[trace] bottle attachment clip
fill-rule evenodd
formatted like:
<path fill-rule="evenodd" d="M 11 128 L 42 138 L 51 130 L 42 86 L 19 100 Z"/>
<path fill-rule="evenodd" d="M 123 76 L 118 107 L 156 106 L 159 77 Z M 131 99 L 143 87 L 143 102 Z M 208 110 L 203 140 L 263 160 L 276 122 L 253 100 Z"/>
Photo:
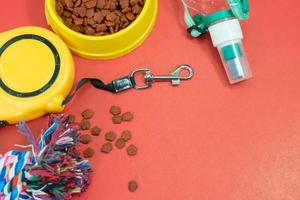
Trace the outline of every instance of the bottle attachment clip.
<path fill-rule="evenodd" d="M 144 73 L 144 80 L 145 84 L 143 85 L 139 85 L 135 84 L 134 88 L 138 90 L 145 89 L 152 87 L 152 84 L 153 82 L 170 81 L 172 85 L 180 85 L 181 81 L 184 80 L 188 80 L 192 78 L 194 73 L 192 68 L 190 66 L 186 65 L 180 65 L 180 66 L 175 69 L 175 70 L 168 75 L 154 75 L 152 74 L 150 69 L 138 69 L 133 71 L 131 75 L 131 77 L 134 81 L 136 84 L 136 76 L 140 73 Z M 188 75 L 185 76 L 181 76 L 180 73 L 185 70 L 188 71 Z"/>

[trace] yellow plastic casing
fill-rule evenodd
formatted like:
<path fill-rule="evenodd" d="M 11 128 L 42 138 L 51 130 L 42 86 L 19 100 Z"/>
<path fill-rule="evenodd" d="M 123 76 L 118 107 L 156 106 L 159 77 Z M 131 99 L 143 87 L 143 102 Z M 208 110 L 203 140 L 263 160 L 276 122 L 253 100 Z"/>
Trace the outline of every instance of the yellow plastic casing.
<path fill-rule="evenodd" d="M 155 24 L 156 19 L 158 10 L 158 0 L 145 0 L 143 9 L 137 19 L 131 23 L 128 27 L 116 33 L 110 35 L 102 36 L 91 36 L 82 34 L 74 31 L 67 27 L 57 13 L 55 8 L 56 0 L 45 0 L 45 12 L 48 23 L 52 28 L 64 41 L 69 47 L 73 53 L 86 58 L 95 59 L 110 59 L 118 57 L 127 54 L 136 48 L 141 45 L 151 32 Z"/>
<path fill-rule="evenodd" d="M 54 113 L 63 111 L 62 102 L 71 90 L 74 79 L 74 63 L 69 49 L 60 38 L 48 30 L 36 27 L 22 27 L 6 32 L 0 34 L 0 121 L 5 121 L 11 124 L 17 123 L 21 120 L 31 120 L 48 113 Z"/>

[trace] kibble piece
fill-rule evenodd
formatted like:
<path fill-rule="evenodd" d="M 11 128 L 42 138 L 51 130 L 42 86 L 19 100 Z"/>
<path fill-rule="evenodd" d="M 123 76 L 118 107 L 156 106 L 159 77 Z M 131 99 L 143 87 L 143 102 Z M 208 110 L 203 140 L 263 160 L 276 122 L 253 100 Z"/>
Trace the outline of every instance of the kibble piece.
<path fill-rule="evenodd" d="M 77 32 L 80 31 L 81 27 L 80 29 L 80 26 L 76 25 L 72 25 L 71 29 Z"/>
<path fill-rule="evenodd" d="M 64 0 L 66 4 L 67 8 L 73 8 L 74 7 L 74 3 L 73 0 Z"/>
<path fill-rule="evenodd" d="M 101 131 L 102 130 L 98 127 L 96 126 L 91 129 L 91 134 L 94 136 L 99 136 Z"/>
<path fill-rule="evenodd" d="M 111 27 L 115 26 L 115 23 L 110 21 L 106 21 L 104 22 L 106 26 Z"/>
<path fill-rule="evenodd" d="M 89 130 L 91 125 L 89 121 L 90 120 L 84 119 L 80 122 L 80 128 L 83 130 Z"/>
<path fill-rule="evenodd" d="M 121 138 L 125 140 L 126 142 L 130 140 L 132 137 L 131 131 L 127 130 L 126 130 L 122 132 Z"/>
<path fill-rule="evenodd" d="M 101 23 L 103 21 L 104 17 L 101 12 L 96 12 L 94 15 L 94 19 L 97 23 Z"/>
<path fill-rule="evenodd" d="M 127 150 L 127 154 L 130 156 L 135 156 L 136 155 L 138 150 L 136 146 L 132 144 L 129 146 L 128 146 Z"/>
<path fill-rule="evenodd" d="M 131 192 L 135 192 L 138 188 L 138 183 L 136 181 L 132 180 L 133 181 L 129 181 L 128 184 L 128 190 Z"/>
<path fill-rule="evenodd" d="M 112 12 L 107 15 L 106 16 L 106 20 L 114 22 L 116 20 L 117 16 L 114 12 Z"/>
<path fill-rule="evenodd" d="M 76 118 L 75 119 L 75 115 L 70 114 L 69 116 L 68 114 L 68 123 L 70 124 L 74 123 Z"/>
<path fill-rule="evenodd" d="M 94 113 L 95 112 L 90 109 L 85 109 L 87 110 L 84 110 L 81 114 L 84 119 L 91 119 L 93 117 Z"/>
<path fill-rule="evenodd" d="M 94 153 L 94 149 L 93 149 L 89 147 L 87 148 L 83 151 L 83 154 L 84 158 L 89 158 L 93 157 Z"/>
<path fill-rule="evenodd" d="M 82 1 L 80 0 L 76 0 L 74 7 L 79 7 L 80 6 Z"/>
<path fill-rule="evenodd" d="M 136 6 L 134 5 L 138 4 L 138 0 L 130 0 L 130 5 L 132 6 Z"/>
<path fill-rule="evenodd" d="M 141 12 L 142 8 L 143 7 L 140 7 L 137 3 L 136 5 L 132 7 L 132 13 L 135 14 L 139 14 Z"/>
<path fill-rule="evenodd" d="M 90 0 L 86 2 L 85 6 L 88 8 L 92 8 L 96 7 L 97 3 L 97 0 Z"/>
<path fill-rule="evenodd" d="M 92 26 L 95 25 L 96 25 L 96 20 L 95 22 L 94 18 L 88 18 L 87 21 L 88 24 Z M 88 26 L 87 30 L 89 28 Z"/>
<path fill-rule="evenodd" d="M 68 18 L 72 16 L 72 13 L 68 11 L 64 11 L 63 13 L 63 17 L 64 16 Z"/>
<path fill-rule="evenodd" d="M 59 1 L 58 1 L 56 5 L 56 10 L 59 15 L 62 15 L 63 11 L 64 11 L 64 7 L 62 3 Z"/>
<path fill-rule="evenodd" d="M 79 141 L 84 144 L 87 144 L 91 142 L 91 136 L 87 134 L 79 136 Z"/>
<path fill-rule="evenodd" d="M 122 28 L 124 28 L 128 26 L 129 24 L 129 22 L 125 22 L 122 26 Z"/>
<path fill-rule="evenodd" d="M 114 124 L 121 124 L 122 120 L 122 116 L 118 115 L 116 115 L 112 117 L 112 120 Z"/>
<path fill-rule="evenodd" d="M 125 16 L 121 16 L 121 21 L 124 22 L 129 22 L 127 18 Z"/>
<path fill-rule="evenodd" d="M 95 31 L 93 28 L 89 27 L 88 28 L 85 32 L 87 35 L 92 35 L 96 32 Z"/>
<path fill-rule="evenodd" d="M 92 18 L 95 14 L 95 9 L 93 8 L 89 8 L 91 9 L 87 9 L 86 16 L 88 18 Z"/>
<path fill-rule="evenodd" d="M 121 149 L 125 147 L 126 143 L 126 141 L 122 138 L 121 138 L 117 139 L 117 141 L 115 142 L 115 146 L 119 149 Z"/>
<path fill-rule="evenodd" d="M 85 34 L 89 35 L 93 35 L 95 32 L 95 31 L 92 27 L 88 27 L 85 31 Z"/>
<path fill-rule="evenodd" d="M 106 140 L 111 142 L 115 140 L 117 136 L 116 135 L 113 131 L 109 131 L 111 132 L 107 132 L 105 135 L 105 138 Z"/>
<path fill-rule="evenodd" d="M 66 18 L 64 21 L 65 25 L 69 27 L 70 28 L 72 28 L 73 24 L 72 22 L 72 18 Z"/>
<path fill-rule="evenodd" d="M 121 114 L 121 108 L 118 106 L 112 106 L 110 109 L 110 113 L 114 115 L 118 115 Z"/>
<path fill-rule="evenodd" d="M 74 19 L 74 24 L 77 25 L 82 25 L 84 21 L 84 19 L 82 18 L 78 18 Z M 80 30 L 80 29 L 79 28 L 79 30 Z"/>
<path fill-rule="evenodd" d="M 109 14 L 111 12 L 108 10 L 102 10 L 99 12 L 101 12 L 103 16 L 105 16 Z"/>
<path fill-rule="evenodd" d="M 77 18 L 77 16 L 73 14 L 72 13 L 70 17 L 74 20 L 78 19 Z"/>
<path fill-rule="evenodd" d="M 127 7 L 129 7 L 129 0 L 119 0 L 120 4 L 123 9 Z"/>
<path fill-rule="evenodd" d="M 121 10 L 123 11 L 120 12 L 124 13 L 127 13 L 131 11 L 131 8 L 129 7 L 127 7 Z"/>
<path fill-rule="evenodd" d="M 122 115 L 122 120 L 125 121 L 131 121 L 134 117 L 133 113 L 129 112 L 127 112 Z"/>
<path fill-rule="evenodd" d="M 109 27 L 110 33 L 114 33 L 114 28 L 113 27 Z"/>
<path fill-rule="evenodd" d="M 115 1 L 111 1 L 110 6 L 109 4 L 109 9 L 113 11 L 117 9 L 117 3 Z"/>
<path fill-rule="evenodd" d="M 123 15 L 120 10 L 116 10 L 115 13 L 117 16 L 121 17 Z"/>
<path fill-rule="evenodd" d="M 126 12 L 126 17 L 129 21 L 133 21 L 135 19 L 135 15 L 133 13 L 129 12 L 127 14 Z"/>
<path fill-rule="evenodd" d="M 112 151 L 113 147 L 111 143 L 106 143 L 104 144 L 103 144 L 101 148 L 101 152 L 106 153 L 110 153 Z"/>
<path fill-rule="evenodd" d="M 82 17 L 85 17 L 87 10 L 84 6 L 80 6 L 82 7 L 78 7 L 74 8 L 73 13 L 74 15 Z"/>
<path fill-rule="evenodd" d="M 98 0 L 97 4 L 97 8 L 102 9 L 104 8 L 106 4 L 106 0 Z"/>
<path fill-rule="evenodd" d="M 96 31 L 99 32 L 105 32 L 107 30 L 107 26 L 104 24 L 97 24 L 96 27 Z M 104 36 L 104 33 L 103 34 Z"/>

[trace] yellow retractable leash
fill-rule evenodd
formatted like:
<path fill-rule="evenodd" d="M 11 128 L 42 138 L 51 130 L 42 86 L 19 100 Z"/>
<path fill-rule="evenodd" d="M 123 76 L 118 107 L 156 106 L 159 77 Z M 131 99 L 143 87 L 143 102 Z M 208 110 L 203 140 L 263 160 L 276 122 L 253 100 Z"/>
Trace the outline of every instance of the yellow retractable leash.
<path fill-rule="evenodd" d="M 73 84 L 74 76 L 74 63 L 70 51 L 63 41 L 53 33 L 45 29 L 34 27 L 24 27 L 0 34 L 0 127 L 20 122 L 22 120 L 28 121 L 39 117 L 48 113 L 56 113 L 61 112 L 66 104 L 71 101 L 77 91 L 84 85 L 88 83 L 98 89 L 107 91 L 113 93 L 118 93 L 132 88 L 140 90 L 151 87 L 153 82 L 164 81 L 169 81 L 174 85 L 179 85 L 182 80 L 189 80 L 193 75 L 193 69 L 187 65 L 180 65 L 168 75 L 160 76 L 154 76 L 148 68 L 134 70 L 129 76 L 122 77 L 107 84 L 97 78 L 84 78 L 79 81 L 71 94 L 69 94 Z M 136 75 L 142 73 L 144 76 L 144 84 L 136 83 Z M 189 73 L 185 76 L 179 75 L 185 70 Z"/>
<path fill-rule="evenodd" d="M 23 27 L 6 32 L 0 34 L 0 126 L 16 123 L 23 119 L 28 120 L 34 119 L 48 113 L 59 112 L 63 110 L 62 103 L 72 88 L 74 77 L 74 63 L 69 49 L 61 39 L 53 33 L 45 29 L 36 27 Z"/>

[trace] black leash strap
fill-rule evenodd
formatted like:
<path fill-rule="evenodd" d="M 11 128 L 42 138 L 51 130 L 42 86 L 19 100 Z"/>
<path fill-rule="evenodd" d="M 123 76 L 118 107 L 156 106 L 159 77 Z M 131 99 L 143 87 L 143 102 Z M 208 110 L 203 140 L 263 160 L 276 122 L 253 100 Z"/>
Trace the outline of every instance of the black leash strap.
<path fill-rule="evenodd" d="M 102 80 L 95 78 L 85 78 L 80 80 L 76 86 L 74 90 L 62 103 L 62 105 L 65 105 L 71 101 L 75 95 L 78 90 L 87 83 L 91 83 L 95 88 L 106 91 L 114 93 L 118 93 L 135 87 L 135 85 L 136 85 L 133 77 L 127 77 L 129 76 L 125 77 L 115 80 L 108 84 L 105 84 Z"/>
<path fill-rule="evenodd" d="M 118 93 L 135 87 L 135 85 L 136 85 L 133 77 L 128 77 L 125 77 L 115 80 L 108 84 L 105 84 L 102 80 L 95 78 L 84 78 L 80 80 L 74 89 L 74 91 L 68 96 L 66 98 L 62 103 L 62 105 L 65 105 L 71 101 L 75 95 L 78 90 L 85 85 L 85 84 L 90 83 L 96 88 L 100 90 L 102 90 L 114 93 Z M 0 119 L 0 128 L 4 127 L 8 125 L 8 122 L 6 121 L 1 121 Z"/>

